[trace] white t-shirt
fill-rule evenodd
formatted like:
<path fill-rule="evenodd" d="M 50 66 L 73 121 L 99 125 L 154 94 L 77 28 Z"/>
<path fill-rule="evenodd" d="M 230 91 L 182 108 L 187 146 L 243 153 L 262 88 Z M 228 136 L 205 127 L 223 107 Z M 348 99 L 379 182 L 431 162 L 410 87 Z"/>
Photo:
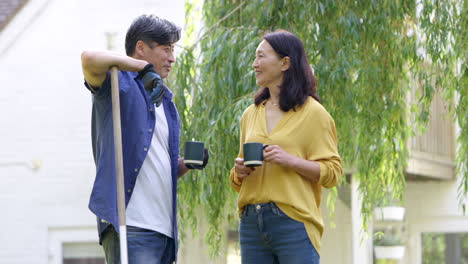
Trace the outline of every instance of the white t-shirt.
<path fill-rule="evenodd" d="M 152 142 L 147 155 L 139 172 L 133 192 L 126 210 L 126 221 L 127 225 L 153 230 L 172 238 L 173 209 L 172 200 L 172 181 L 169 150 L 169 139 L 168 126 L 165 115 L 163 104 L 156 108 L 156 127 L 153 134 Z"/>

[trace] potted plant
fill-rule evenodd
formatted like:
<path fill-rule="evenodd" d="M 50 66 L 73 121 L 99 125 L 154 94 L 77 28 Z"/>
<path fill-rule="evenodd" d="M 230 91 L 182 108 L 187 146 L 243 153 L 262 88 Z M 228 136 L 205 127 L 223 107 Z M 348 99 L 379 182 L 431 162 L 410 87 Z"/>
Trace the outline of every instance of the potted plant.
<path fill-rule="evenodd" d="M 389 206 L 376 207 L 373 212 L 374 220 L 379 221 L 403 221 L 405 213 L 405 208 L 400 206 L 394 205 L 387 205 Z"/>
<path fill-rule="evenodd" d="M 405 208 L 401 206 L 399 200 L 394 198 L 391 192 L 392 191 L 388 191 L 384 196 L 383 200 L 373 211 L 373 216 L 375 221 L 403 221 L 405 213 Z"/>
<path fill-rule="evenodd" d="M 404 255 L 405 251 L 405 247 L 402 242 L 399 236 L 394 234 L 378 232 L 375 234 L 374 245 L 374 250 L 375 258 L 379 260 L 380 259 L 402 259 Z"/>

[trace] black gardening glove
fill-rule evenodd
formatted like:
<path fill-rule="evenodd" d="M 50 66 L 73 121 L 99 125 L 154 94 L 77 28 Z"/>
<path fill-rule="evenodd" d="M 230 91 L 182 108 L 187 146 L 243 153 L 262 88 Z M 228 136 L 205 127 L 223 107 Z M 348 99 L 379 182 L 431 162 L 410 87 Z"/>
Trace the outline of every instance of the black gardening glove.
<path fill-rule="evenodd" d="M 158 108 L 161 103 L 164 96 L 165 91 L 163 83 L 161 77 L 155 72 L 152 64 L 147 64 L 142 70 L 138 72 L 137 78 L 139 78 L 142 80 L 144 87 L 150 94 L 152 102 L 153 102 Z"/>
<path fill-rule="evenodd" d="M 203 163 L 202 165 L 198 165 L 186 164 L 186 167 L 189 169 L 196 169 L 201 170 L 205 168 L 208 163 L 209 159 L 209 155 L 208 150 L 207 148 L 204 148 L 204 152 Z"/>

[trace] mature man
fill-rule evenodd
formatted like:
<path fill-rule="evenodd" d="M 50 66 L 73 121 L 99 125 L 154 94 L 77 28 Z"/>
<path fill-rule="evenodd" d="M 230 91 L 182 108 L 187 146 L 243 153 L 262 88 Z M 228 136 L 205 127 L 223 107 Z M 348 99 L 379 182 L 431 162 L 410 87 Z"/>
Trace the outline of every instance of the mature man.
<path fill-rule="evenodd" d="M 154 16 L 142 15 L 134 20 L 127 32 L 125 45 L 127 56 L 111 52 L 83 51 L 81 58 L 86 87 L 91 91 L 93 98 L 92 121 L 92 134 L 93 152 L 96 165 L 96 177 L 90 199 L 89 208 L 97 216 L 99 236 L 105 252 L 107 263 L 119 263 L 120 259 L 114 158 L 110 78 L 109 70 L 111 66 L 118 66 L 119 70 L 120 97 L 125 194 L 129 262 L 133 264 L 140 263 L 172 263 L 177 255 L 176 197 L 177 179 L 190 169 L 203 169 L 208 161 L 208 154 L 206 150 L 204 165 L 187 168 L 178 154 L 180 122 L 176 108 L 172 101 L 172 94 L 168 88 L 162 84 L 161 79 L 167 78 L 174 60 L 174 44 L 180 39 L 180 29 L 171 22 Z"/>

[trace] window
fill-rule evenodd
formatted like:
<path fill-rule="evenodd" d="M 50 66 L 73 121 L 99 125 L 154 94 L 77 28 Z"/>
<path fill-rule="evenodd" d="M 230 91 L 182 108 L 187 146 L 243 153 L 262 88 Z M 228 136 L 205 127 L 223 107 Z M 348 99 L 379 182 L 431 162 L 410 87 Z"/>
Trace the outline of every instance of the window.
<path fill-rule="evenodd" d="M 228 241 L 227 260 L 227 264 L 240 264 L 241 262 L 240 256 L 239 235 L 238 231 L 234 229 L 229 229 L 228 234 Z"/>
<path fill-rule="evenodd" d="M 468 264 L 468 233 L 423 233 L 421 242 L 422 244 L 422 264 Z"/>
<path fill-rule="evenodd" d="M 63 243 L 63 264 L 105 264 L 104 254 L 102 249 L 97 243 L 87 242 L 82 242 L 78 243 Z"/>

